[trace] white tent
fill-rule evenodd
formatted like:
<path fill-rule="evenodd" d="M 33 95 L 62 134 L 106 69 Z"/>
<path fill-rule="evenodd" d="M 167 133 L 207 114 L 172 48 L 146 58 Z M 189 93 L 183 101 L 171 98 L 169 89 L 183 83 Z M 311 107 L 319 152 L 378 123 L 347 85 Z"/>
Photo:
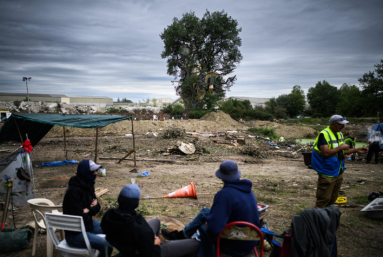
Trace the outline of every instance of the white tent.
<path fill-rule="evenodd" d="M 0 160 L 0 196 L 5 200 L 6 195 L 7 191 L 7 187 L 6 183 L 9 179 L 13 179 L 13 184 L 11 197 L 11 201 L 13 200 L 13 205 L 27 205 L 29 199 L 33 198 L 32 193 L 32 184 L 34 187 L 33 172 L 32 163 L 30 159 L 30 153 L 24 150 L 23 147 L 20 147 L 14 151 L 6 157 Z M 19 168 L 23 168 L 26 174 L 30 176 L 31 180 L 29 181 L 21 179 L 17 176 L 17 172 Z"/>

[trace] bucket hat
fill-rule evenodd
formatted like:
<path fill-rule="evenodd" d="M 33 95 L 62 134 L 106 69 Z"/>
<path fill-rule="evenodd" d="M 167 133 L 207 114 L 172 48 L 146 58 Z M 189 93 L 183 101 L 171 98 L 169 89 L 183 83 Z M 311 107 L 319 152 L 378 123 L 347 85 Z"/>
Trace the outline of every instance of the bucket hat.
<path fill-rule="evenodd" d="M 238 180 L 241 176 L 241 172 L 238 168 L 238 164 L 233 161 L 229 160 L 225 160 L 220 164 L 220 168 L 216 171 L 215 175 L 219 178 L 225 181 L 231 181 Z"/>

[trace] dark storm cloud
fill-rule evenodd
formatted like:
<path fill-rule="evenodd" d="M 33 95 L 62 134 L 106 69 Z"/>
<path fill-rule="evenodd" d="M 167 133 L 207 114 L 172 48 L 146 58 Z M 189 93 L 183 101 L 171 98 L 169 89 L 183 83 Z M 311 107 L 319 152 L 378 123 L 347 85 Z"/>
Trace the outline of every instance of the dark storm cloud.
<path fill-rule="evenodd" d="M 163 45 L 159 35 L 172 21 L 173 17 L 181 17 L 182 13 L 193 11 L 201 18 L 206 9 L 219 12 L 223 9 L 238 22 L 243 29 L 240 35 L 242 39 L 241 51 L 244 57 L 236 72 L 238 80 L 229 95 L 251 95 L 255 97 L 271 97 L 290 92 L 293 86 L 297 84 L 306 90 L 319 81 L 324 79 L 337 86 L 346 83 L 358 84 L 357 80 L 383 58 L 383 50 L 382 1 L 241 1 L 196 1 L 190 2 L 168 1 L 6 1 L 2 0 L 0 6 L 0 91 L 15 92 L 25 92 L 25 85 L 20 79 L 24 76 L 31 76 L 30 91 L 34 93 L 51 93 L 101 95 L 139 99 L 150 97 L 176 97 L 171 82 L 174 78 L 166 74 L 166 61 L 160 58 Z"/>

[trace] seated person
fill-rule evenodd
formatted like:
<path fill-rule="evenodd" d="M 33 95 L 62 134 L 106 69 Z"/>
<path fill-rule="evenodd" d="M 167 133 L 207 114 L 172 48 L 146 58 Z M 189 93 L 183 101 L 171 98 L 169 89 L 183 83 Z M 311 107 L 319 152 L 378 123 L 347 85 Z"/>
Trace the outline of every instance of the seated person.
<path fill-rule="evenodd" d="M 141 192 L 140 188 L 135 184 L 130 184 L 123 187 L 119 195 L 118 200 L 119 205 L 117 209 L 111 209 L 106 212 L 102 219 L 101 226 L 106 235 L 106 239 L 121 252 L 115 256 L 124 257 L 122 256 L 131 257 L 131 256 L 150 257 L 158 256 L 167 257 L 196 256 L 199 250 L 199 242 L 193 239 L 186 239 L 177 241 L 161 243 L 159 236 L 160 222 L 158 219 L 153 219 L 148 222 L 139 214 L 134 210 L 138 207 Z"/>
<path fill-rule="evenodd" d="M 64 197 L 63 206 L 63 214 L 79 216 L 82 216 L 86 231 L 91 247 L 100 251 L 99 257 L 105 257 L 105 239 L 96 235 L 97 234 L 104 234 L 99 221 L 93 221 L 92 216 L 96 215 L 100 210 L 100 205 L 97 200 L 94 187 L 95 181 L 98 171 L 102 166 L 97 164 L 90 160 L 85 159 L 78 164 L 76 176 L 71 177 L 68 184 L 69 186 Z M 65 238 L 69 246 L 80 248 L 86 248 L 85 242 L 81 232 L 65 231 Z M 108 252 L 110 256 L 114 248 L 109 244 Z"/>
<path fill-rule="evenodd" d="M 191 237 L 198 229 L 200 233 L 201 247 L 200 253 L 204 256 L 216 256 L 216 252 L 215 248 L 219 234 L 224 228 L 226 224 L 236 221 L 243 221 L 248 222 L 260 227 L 260 224 L 256 199 L 252 191 L 252 182 L 248 180 L 240 180 L 241 173 L 236 163 L 230 160 L 226 160 L 221 163 L 220 168 L 215 172 L 216 176 L 224 182 L 223 188 L 216 195 L 211 209 L 207 208 L 202 209 L 196 217 L 181 231 L 174 231 L 170 232 L 165 229 L 161 230 L 162 235 L 169 240 L 177 240 Z M 221 252 L 234 256 L 241 256 L 245 255 L 251 251 L 257 243 L 256 241 L 239 241 L 222 239 Z"/>
<path fill-rule="evenodd" d="M 357 138 L 348 137 L 344 142 L 351 147 L 350 148 L 351 150 L 356 143 L 356 140 Z"/>

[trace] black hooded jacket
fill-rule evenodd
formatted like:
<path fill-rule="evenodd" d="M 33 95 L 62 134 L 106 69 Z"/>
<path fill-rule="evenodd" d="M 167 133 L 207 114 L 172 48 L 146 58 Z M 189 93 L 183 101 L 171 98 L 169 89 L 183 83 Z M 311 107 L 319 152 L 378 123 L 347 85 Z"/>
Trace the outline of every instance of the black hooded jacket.
<path fill-rule="evenodd" d="M 90 182 L 88 186 L 86 183 L 77 176 L 73 176 L 69 181 L 69 186 L 64 197 L 63 206 L 63 214 L 79 216 L 82 216 L 86 231 L 89 231 L 93 229 L 93 223 L 92 216 L 96 215 L 101 209 L 99 202 L 95 207 L 90 207 L 92 203 L 93 199 L 97 199 L 95 193 L 94 185 L 95 183 L 94 181 Z M 66 235 L 76 235 L 81 232 L 77 232 L 65 231 Z M 84 213 L 83 210 L 85 208 L 89 209 L 89 213 Z"/>
<path fill-rule="evenodd" d="M 123 213 L 114 208 L 105 213 L 102 219 L 101 226 L 108 242 L 118 249 L 123 256 L 157 257 L 161 257 L 160 246 L 154 244 L 154 235 L 153 231 L 144 218 L 139 214 L 134 211 L 127 213 Z"/>

